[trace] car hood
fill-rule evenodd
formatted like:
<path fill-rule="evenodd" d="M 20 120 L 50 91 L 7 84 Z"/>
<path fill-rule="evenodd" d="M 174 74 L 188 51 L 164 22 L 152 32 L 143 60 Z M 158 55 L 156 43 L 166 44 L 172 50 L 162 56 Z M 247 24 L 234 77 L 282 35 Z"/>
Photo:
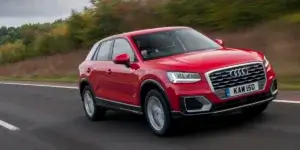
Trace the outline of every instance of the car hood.
<path fill-rule="evenodd" d="M 262 61 L 262 55 L 257 52 L 249 50 L 244 50 L 228 48 L 226 49 L 221 49 L 207 50 L 187 53 L 174 55 L 153 60 L 145 61 L 146 64 L 151 66 L 157 69 L 161 69 L 171 71 L 188 71 L 205 72 L 218 68 L 244 63 L 258 61 Z"/>

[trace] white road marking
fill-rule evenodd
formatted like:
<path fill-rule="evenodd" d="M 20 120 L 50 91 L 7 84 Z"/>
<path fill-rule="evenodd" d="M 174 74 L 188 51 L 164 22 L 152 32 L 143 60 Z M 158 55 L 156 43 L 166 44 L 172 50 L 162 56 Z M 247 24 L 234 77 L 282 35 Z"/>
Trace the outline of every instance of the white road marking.
<path fill-rule="evenodd" d="M 73 89 L 78 89 L 77 87 L 71 86 L 62 86 L 58 85 L 42 84 L 33 84 L 25 83 L 9 82 L 0 82 L 0 84 L 9 85 L 16 85 L 29 86 L 44 87 L 58 88 Z"/>
<path fill-rule="evenodd" d="M 275 100 L 272 102 L 285 103 L 296 104 L 300 104 L 300 101 L 288 100 Z"/>
<path fill-rule="evenodd" d="M 35 84 L 25 83 L 9 82 L 0 82 L 0 84 L 9 85 L 16 85 L 29 86 L 44 87 L 58 88 L 71 89 L 78 89 L 78 87 L 72 86 L 62 86 L 58 85 L 42 84 Z M 277 99 L 272 102 L 283 103 L 296 104 L 300 104 L 300 99 L 299 101 L 289 100 L 279 100 Z"/>
<path fill-rule="evenodd" d="M 2 126 L 7 129 L 13 131 L 17 131 L 21 129 L 17 127 L 8 123 L 1 120 L 0 121 L 0 126 Z"/>

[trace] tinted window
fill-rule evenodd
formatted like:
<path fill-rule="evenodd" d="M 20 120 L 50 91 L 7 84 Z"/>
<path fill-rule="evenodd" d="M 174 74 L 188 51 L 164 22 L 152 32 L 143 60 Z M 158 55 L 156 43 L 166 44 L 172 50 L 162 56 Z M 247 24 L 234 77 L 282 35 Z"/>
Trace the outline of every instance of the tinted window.
<path fill-rule="evenodd" d="M 97 60 L 109 60 L 110 47 L 112 42 L 113 41 L 106 41 L 102 43 L 97 53 L 96 61 Z"/>
<path fill-rule="evenodd" d="M 133 38 L 134 41 L 142 55 L 145 60 L 153 59 L 161 57 L 170 56 L 175 54 L 184 53 L 195 51 L 198 51 L 210 49 L 217 49 L 222 47 L 215 42 L 194 29 L 189 28 L 185 28 L 183 29 L 177 29 L 168 31 L 164 31 L 147 34 L 135 36 Z"/>
<path fill-rule="evenodd" d="M 130 45 L 127 40 L 123 39 L 116 39 L 114 45 L 113 51 L 112 58 L 115 58 L 117 55 L 125 53 L 129 55 L 130 56 L 130 60 L 133 61 L 135 61 L 135 56 L 133 51 Z"/>

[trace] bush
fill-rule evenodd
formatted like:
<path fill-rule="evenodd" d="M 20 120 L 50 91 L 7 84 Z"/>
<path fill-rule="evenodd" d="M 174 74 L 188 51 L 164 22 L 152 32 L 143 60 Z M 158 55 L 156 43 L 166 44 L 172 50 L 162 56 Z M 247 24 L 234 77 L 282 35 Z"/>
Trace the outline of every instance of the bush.
<path fill-rule="evenodd" d="M 300 12 L 296 12 L 298 13 L 289 14 L 285 16 L 283 16 L 282 19 L 281 17 L 282 21 L 295 24 L 298 23 L 300 23 Z"/>
<path fill-rule="evenodd" d="M 25 46 L 21 40 L 18 40 L 13 43 L 8 43 L 1 46 L 0 47 L 0 64 L 7 63 L 9 63 L 25 59 L 25 51 L 26 47 Z"/>
<path fill-rule="evenodd" d="M 296 11 L 300 8 L 294 6 L 300 6 L 300 0 L 288 0 L 290 1 L 282 0 L 275 1 L 273 0 L 231 0 L 230 2 L 226 0 L 193 0 L 195 1 L 187 0 L 171 0 L 164 5 L 161 15 L 167 24 L 171 24 L 184 25 L 200 28 L 206 28 L 212 30 L 227 30 L 232 29 L 249 27 L 259 23 L 263 21 L 271 20 L 283 15 Z"/>
<path fill-rule="evenodd" d="M 26 51 L 29 53 L 33 53 L 31 54 L 32 56 L 39 55 L 49 55 L 57 53 L 67 52 L 71 50 L 72 50 L 72 43 L 70 39 L 69 38 L 69 32 L 67 24 L 57 24 L 47 33 L 43 35 L 38 36 L 33 42 L 31 48 Z"/>

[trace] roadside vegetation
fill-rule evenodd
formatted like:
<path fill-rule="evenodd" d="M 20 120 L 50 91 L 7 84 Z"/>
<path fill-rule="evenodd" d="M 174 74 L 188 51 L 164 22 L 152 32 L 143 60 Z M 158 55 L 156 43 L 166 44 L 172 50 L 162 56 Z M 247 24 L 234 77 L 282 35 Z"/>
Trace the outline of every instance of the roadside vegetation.
<path fill-rule="evenodd" d="M 51 76 L 63 75 L 74 76 L 77 70 L 76 65 L 86 56 L 80 50 L 88 50 L 95 41 L 112 34 L 134 30 L 154 27 L 180 25 L 193 27 L 202 31 L 211 36 L 224 39 L 226 45 L 234 47 L 245 47 L 263 51 L 274 65 L 280 76 L 284 79 L 284 83 L 297 83 L 291 79 L 300 74 L 300 55 L 299 51 L 300 15 L 300 0 L 235 0 L 194 0 L 133 0 L 129 1 L 115 0 L 92 0 L 93 6 L 89 8 L 85 8 L 83 12 L 72 12 L 72 16 L 65 20 L 58 20 L 52 23 L 38 24 L 27 24 L 20 27 L 0 27 L 0 76 L 26 77 Z M 40 73 L 37 66 L 29 71 L 25 71 L 27 66 L 21 63 L 25 62 L 37 60 L 42 63 L 41 59 L 52 56 L 58 59 L 57 55 L 69 55 L 73 55 L 76 53 L 83 55 L 78 57 L 73 61 L 68 61 L 75 58 L 66 59 L 57 66 L 52 64 L 48 66 L 50 71 L 46 74 Z M 69 67 L 64 73 L 54 70 L 64 63 L 75 63 L 72 65 L 64 65 Z M 8 71 L 8 68 L 21 67 L 23 73 L 18 72 Z"/>

